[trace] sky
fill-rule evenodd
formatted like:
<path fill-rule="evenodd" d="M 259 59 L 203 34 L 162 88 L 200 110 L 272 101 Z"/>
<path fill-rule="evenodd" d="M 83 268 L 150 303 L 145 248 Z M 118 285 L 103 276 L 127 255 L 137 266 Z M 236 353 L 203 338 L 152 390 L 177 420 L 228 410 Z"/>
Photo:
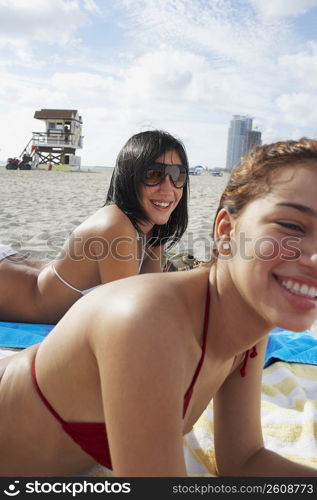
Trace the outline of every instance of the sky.
<path fill-rule="evenodd" d="M 228 129 L 233 114 L 243 114 L 253 117 L 254 126 L 262 132 L 262 141 L 266 143 L 278 140 L 317 136 L 317 0 L 0 0 L 0 161 L 20 154 L 34 132 L 45 131 L 45 123 L 34 119 L 34 112 L 43 108 L 77 109 L 83 120 L 84 147 L 79 153 L 85 166 L 114 166 L 119 151 L 131 135 L 145 130 L 164 129 L 184 141 L 190 165 L 202 165 L 209 168 L 225 167 Z"/>

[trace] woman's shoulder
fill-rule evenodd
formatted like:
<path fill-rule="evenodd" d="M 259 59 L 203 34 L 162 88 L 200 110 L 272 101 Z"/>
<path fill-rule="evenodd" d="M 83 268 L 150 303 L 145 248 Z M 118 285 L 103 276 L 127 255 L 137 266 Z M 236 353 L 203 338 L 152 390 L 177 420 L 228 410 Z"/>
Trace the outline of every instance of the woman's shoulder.
<path fill-rule="evenodd" d="M 109 235 L 114 237 L 123 236 L 133 237 L 137 235 L 136 230 L 127 215 L 115 205 L 107 205 L 100 208 L 74 230 L 74 234 L 84 233 L 96 236 L 102 236 Z"/>
<path fill-rule="evenodd" d="M 109 310 L 114 317 L 120 312 L 121 317 L 144 321 L 157 322 L 159 328 L 163 326 L 169 329 L 186 324 L 196 313 L 204 299 L 208 281 L 208 271 L 199 269 L 189 271 L 165 273 L 150 273 L 128 277 L 108 284 L 96 292 L 100 294 L 101 301 L 108 304 Z"/>
<path fill-rule="evenodd" d="M 81 325 L 85 325 L 85 318 L 89 315 L 89 322 L 90 340 L 93 346 L 97 346 L 97 340 L 101 326 L 105 336 L 105 341 L 109 349 L 115 346 L 126 352 L 136 351 L 148 352 L 149 359 L 164 351 L 170 356 L 175 356 L 182 364 L 188 357 L 188 353 L 197 342 L 196 338 L 201 325 L 205 301 L 202 296 L 206 290 L 208 280 L 207 276 L 199 276 L 196 270 L 170 273 L 157 273 L 132 276 L 108 283 L 100 287 L 78 301 L 65 316 L 74 316 Z"/>
<path fill-rule="evenodd" d="M 190 337 L 190 314 L 184 283 L 177 278 L 177 273 L 155 273 L 134 276 L 111 282 L 91 293 L 89 298 L 91 305 L 86 302 L 95 323 L 105 322 L 105 331 L 110 342 L 117 342 L 121 339 L 126 349 L 131 345 L 147 345 L 148 341 L 157 350 L 162 344 L 168 346 L 168 350 L 179 349 L 184 339 Z"/>

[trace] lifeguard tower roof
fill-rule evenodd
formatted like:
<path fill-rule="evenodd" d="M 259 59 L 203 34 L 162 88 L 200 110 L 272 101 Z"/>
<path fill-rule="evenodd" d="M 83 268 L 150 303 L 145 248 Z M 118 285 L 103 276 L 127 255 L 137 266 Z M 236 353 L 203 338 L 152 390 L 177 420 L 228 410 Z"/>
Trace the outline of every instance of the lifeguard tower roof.
<path fill-rule="evenodd" d="M 39 111 L 35 111 L 34 118 L 43 120 L 52 119 L 57 119 L 76 120 L 82 122 L 82 118 L 79 115 L 77 110 L 61 109 L 42 109 Z"/>

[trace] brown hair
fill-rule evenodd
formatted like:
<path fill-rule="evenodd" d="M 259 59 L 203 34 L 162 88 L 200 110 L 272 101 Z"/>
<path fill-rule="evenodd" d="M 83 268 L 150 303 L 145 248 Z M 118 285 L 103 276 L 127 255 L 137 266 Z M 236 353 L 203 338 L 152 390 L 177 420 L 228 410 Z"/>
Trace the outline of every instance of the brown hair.
<path fill-rule="evenodd" d="M 225 208 L 234 216 L 238 216 L 248 202 L 257 198 L 264 193 L 269 191 L 271 186 L 270 181 L 271 175 L 276 169 L 286 165 L 292 164 L 311 159 L 317 161 L 317 140 L 309 139 L 304 137 L 297 141 L 291 140 L 278 142 L 253 148 L 247 155 L 243 157 L 240 163 L 232 172 L 226 187 L 221 197 L 215 218 L 221 209 Z"/>

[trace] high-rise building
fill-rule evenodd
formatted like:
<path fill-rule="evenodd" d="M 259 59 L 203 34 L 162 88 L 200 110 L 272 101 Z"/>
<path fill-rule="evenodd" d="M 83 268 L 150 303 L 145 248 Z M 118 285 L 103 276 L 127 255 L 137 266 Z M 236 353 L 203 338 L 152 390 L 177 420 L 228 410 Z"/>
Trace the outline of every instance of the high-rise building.
<path fill-rule="evenodd" d="M 252 130 L 252 124 L 253 118 L 245 115 L 233 115 L 228 132 L 227 155 L 226 168 L 231 170 L 233 168 L 238 164 L 243 156 L 253 147 L 261 144 L 261 132 L 257 130 Z"/>

